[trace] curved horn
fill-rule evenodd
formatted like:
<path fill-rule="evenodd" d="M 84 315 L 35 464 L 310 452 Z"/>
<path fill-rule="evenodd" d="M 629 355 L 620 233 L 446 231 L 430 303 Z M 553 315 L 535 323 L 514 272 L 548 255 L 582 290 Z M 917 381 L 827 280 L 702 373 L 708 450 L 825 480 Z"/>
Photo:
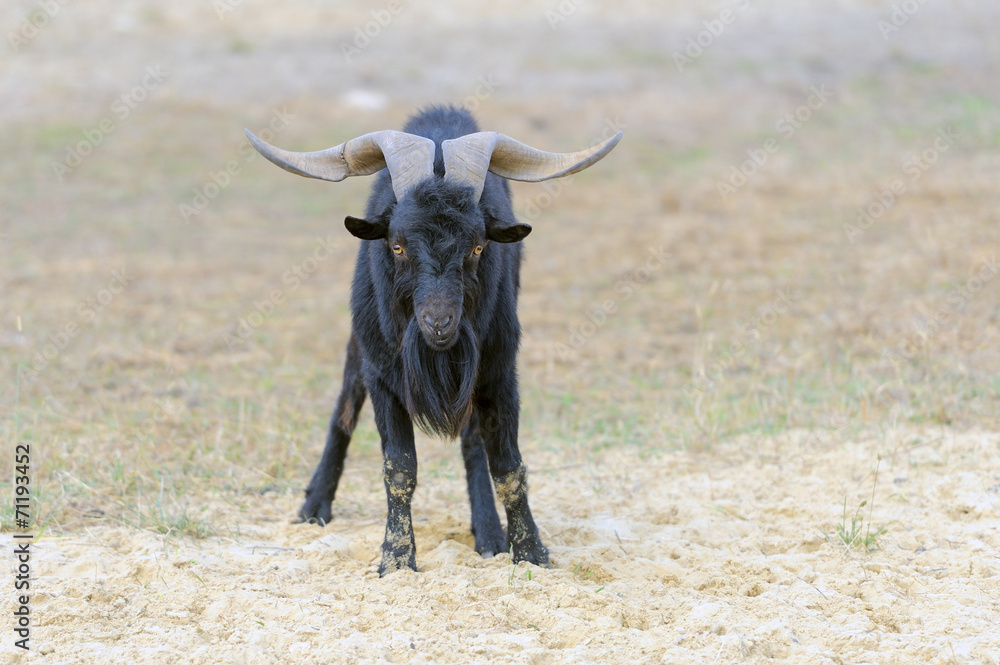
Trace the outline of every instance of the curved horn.
<path fill-rule="evenodd" d="M 476 190 L 477 201 L 483 190 L 487 171 L 508 179 L 531 182 L 536 182 L 573 174 L 589 167 L 607 155 L 621 140 L 623 132 L 619 131 L 615 136 L 592 148 L 572 153 L 553 153 L 541 151 L 497 132 L 480 132 L 445 141 L 442 145 L 445 167 L 445 180 L 470 185 Z"/>
<path fill-rule="evenodd" d="M 388 130 L 370 133 L 324 150 L 312 152 L 292 152 L 275 147 L 258 138 L 248 130 L 244 130 L 252 145 L 268 160 L 285 170 L 301 176 L 336 182 L 351 176 L 370 175 L 388 166 L 394 193 L 398 202 L 415 184 L 432 175 L 435 147 L 434 142 L 430 139 L 406 133 Z"/>

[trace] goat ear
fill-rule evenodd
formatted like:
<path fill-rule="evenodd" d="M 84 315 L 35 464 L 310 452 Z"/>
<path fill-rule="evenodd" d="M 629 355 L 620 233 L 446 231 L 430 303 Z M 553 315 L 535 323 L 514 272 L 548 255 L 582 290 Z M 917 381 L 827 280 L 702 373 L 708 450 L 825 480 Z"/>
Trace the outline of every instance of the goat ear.
<path fill-rule="evenodd" d="M 489 240 L 502 243 L 510 243 L 522 241 L 533 229 L 530 225 L 516 222 L 507 222 L 492 216 L 487 216 L 486 223 L 486 236 Z"/>
<path fill-rule="evenodd" d="M 345 219 L 345 225 L 349 232 L 356 237 L 365 240 L 372 240 L 383 239 L 387 237 L 388 225 L 387 223 L 379 221 L 374 222 L 359 218 L 348 216 Z"/>

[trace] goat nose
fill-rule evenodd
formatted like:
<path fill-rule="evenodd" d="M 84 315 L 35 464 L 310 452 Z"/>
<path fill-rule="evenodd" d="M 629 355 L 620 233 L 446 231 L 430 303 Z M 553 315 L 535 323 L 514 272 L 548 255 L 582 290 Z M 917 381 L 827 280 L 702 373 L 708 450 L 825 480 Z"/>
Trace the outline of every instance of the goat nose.
<path fill-rule="evenodd" d="M 452 319 L 451 315 L 445 315 L 443 319 L 439 316 L 433 317 L 429 314 L 424 314 L 422 318 L 426 324 L 434 329 L 439 334 L 449 325 Z"/>

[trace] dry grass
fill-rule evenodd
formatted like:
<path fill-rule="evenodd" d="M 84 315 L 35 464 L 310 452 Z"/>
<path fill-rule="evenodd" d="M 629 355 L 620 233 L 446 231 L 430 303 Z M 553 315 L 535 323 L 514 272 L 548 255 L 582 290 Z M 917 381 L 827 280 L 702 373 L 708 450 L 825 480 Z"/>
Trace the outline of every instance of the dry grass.
<path fill-rule="evenodd" d="M 787 66 L 762 55 L 756 64 L 710 57 L 685 78 L 650 79 L 672 64 L 663 53 L 652 59 L 637 50 L 614 52 L 602 68 L 646 83 L 634 92 L 573 112 L 569 103 L 514 91 L 512 81 L 478 110 L 485 123 L 547 147 L 573 147 L 617 116 L 627 125 L 626 139 L 609 160 L 577 178 L 539 215 L 529 241 L 521 310 L 525 333 L 521 364 L 524 444 L 590 460 L 606 447 L 629 446 L 650 452 L 707 448 L 740 435 L 768 435 L 794 428 L 826 429 L 841 437 L 905 423 L 997 428 L 998 381 L 996 280 L 955 307 L 952 295 L 993 252 L 1000 238 L 995 190 L 998 102 L 986 70 L 922 65 L 902 50 L 877 75 L 826 61 L 835 96 L 743 187 L 723 201 L 715 183 L 773 134 L 774 120 L 803 102 L 809 88 L 790 79 L 768 88 L 761 74 Z M 285 95 L 247 107 L 220 97 L 193 98 L 174 87 L 135 111 L 79 169 L 57 183 L 50 164 L 107 112 L 107 96 L 96 95 L 84 113 L 46 112 L 13 122 L 0 138 L 3 223 L 1 369 L 4 439 L 38 443 L 36 474 L 41 523 L 58 532 L 102 520 L 201 535 L 221 528 L 199 517 L 199 497 L 214 494 L 248 507 L 265 492 L 299 492 L 318 454 L 328 410 L 333 403 L 349 328 L 347 297 L 356 242 L 341 229 L 340 217 L 362 210 L 366 182 L 330 186 L 288 178 L 259 159 L 242 162 L 239 128 L 266 126 L 272 106 L 288 105 L 297 117 L 275 142 L 295 147 L 322 145 L 375 127 L 396 127 L 421 96 L 363 115 L 320 94 Z M 961 138 L 855 243 L 848 243 L 842 226 L 896 176 L 908 154 L 930 146 L 939 127 L 954 126 Z M 561 58 L 540 61 L 530 45 L 518 68 L 548 80 L 571 79 L 593 65 L 581 40 L 559 32 Z M 186 225 L 177 208 L 232 158 L 243 169 L 202 214 Z M 276 288 L 286 297 L 244 344 L 230 349 L 225 336 Z M 317 237 L 332 239 L 333 255 L 295 289 L 282 276 L 311 256 Z M 83 312 L 122 267 L 134 278 L 92 321 Z M 37 373 L 31 365 L 52 336 L 75 322 L 79 333 Z M 351 457 L 377 463 L 377 435 L 365 416 Z M 661 245 L 671 257 L 642 284 L 622 287 Z M 946 312 L 946 322 L 907 358 L 895 350 L 917 340 L 937 312 Z M 634 23 L 592 48 L 610 48 L 624 39 L 654 44 Z M 448 443 L 426 441 L 424 469 L 455 451 Z M 590 332 L 587 314 L 611 299 L 616 310 Z M 517 185 L 518 209 L 539 198 L 539 187 Z M 772 321 L 767 308 L 782 291 L 793 305 Z M 215 42 L 221 58 L 239 58 L 244 50 Z M 180 19 L 158 16 L 143 19 L 158 31 Z M 73 98 L 53 84 L 49 100 Z M 58 59 L 57 46 L 41 44 L 38 51 Z M 745 344 L 735 358 L 727 353 L 734 341 Z M 747 80 L 758 85 L 758 96 L 744 92 Z M 763 315 L 756 338 L 746 328 Z M 460 99 L 466 82 L 448 89 Z M 575 332 L 589 337 L 574 349 Z"/>

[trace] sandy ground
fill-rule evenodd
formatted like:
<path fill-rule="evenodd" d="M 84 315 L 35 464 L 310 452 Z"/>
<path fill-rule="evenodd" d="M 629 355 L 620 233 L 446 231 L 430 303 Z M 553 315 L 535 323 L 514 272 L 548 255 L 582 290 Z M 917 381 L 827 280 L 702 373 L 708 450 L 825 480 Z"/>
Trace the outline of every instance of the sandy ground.
<path fill-rule="evenodd" d="M 36 651 L 8 662 L 53 663 L 328 663 L 658 663 L 662 662 L 917 663 L 997 663 L 1000 652 L 1000 530 L 1000 438 L 996 434 L 895 431 L 878 440 L 843 442 L 837 436 L 792 432 L 775 440 L 735 442 L 709 455 L 682 452 L 639 455 L 621 449 L 607 452 L 599 465 L 536 456 L 530 479 L 536 516 L 552 553 L 552 569 L 511 564 L 507 555 L 484 561 L 472 550 L 458 461 L 423 479 L 414 499 L 419 573 L 401 572 L 379 580 L 375 567 L 382 529 L 377 459 L 349 466 L 333 523 L 327 529 L 286 523 L 297 500 L 272 496 L 234 506 L 217 499 L 209 506 L 211 520 L 230 525 L 231 535 L 195 541 L 125 528 L 96 527 L 35 545 L 38 580 L 34 602 Z M 874 498 L 873 524 L 888 526 L 875 553 L 847 549 L 836 541 L 835 526 L 845 495 L 852 511 L 871 494 L 876 456 L 882 456 Z"/>
<path fill-rule="evenodd" d="M 0 58 L 0 147 L 0 369 L 0 422 L 4 456 L 19 435 L 36 444 L 41 537 L 33 545 L 32 652 L 13 648 L 9 578 L 0 594 L 0 663 L 883 663 L 1000 664 L 1000 395 L 995 281 L 953 311 L 948 296 L 1000 246 L 997 4 L 992 0 L 928 3 L 885 38 L 877 28 L 901 2 L 636 2 L 403 3 L 405 8 L 349 62 L 341 47 L 387 3 L 222 1 L 166 4 L 92 0 L 66 4 L 23 47 Z M 414 108 L 444 99 L 473 104 L 483 124 L 548 149 L 570 149 L 618 124 L 627 128 L 623 145 L 553 201 L 531 185 L 515 185 L 515 208 L 534 224 L 524 272 L 521 431 L 534 513 L 554 563 L 546 570 L 473 553 L 460 457 L 454 443 L 419 438 L 420 473 L 414 508 L 419 573 L 376 574 L 385 513 L 377 439 L 366 407 L 328 528 L 292 523 L 339 383 L 354 244 L 339 225 L 344 213 L 359 214 L 367 182 L 321 188 L 250 161 L 201 216 L 186 224 L 177 210 L 237 153 L 243 126 L 264 127 L 277 107 L 296 116 L 276 145 L 308 150 L 398 123 Z M 953 123 L 963 138 L 854 246 L 841 229 L 940 129 Z M 735 197 L 721 201 L 715 184 L 774 134 L 775 121 L 825 83 L 835 95 Z M 586 327 L 589 315 L 662 244 L 673 258 L 569 357 L 555 351 Z M 783 288 L 802 296 L 715 385 L 705 379 L 726 348 Z M 228 349 L 224 337 L 277 285 L 290 297 L 244 345 Z M 57 182 L 51 165 L 108 117 L 116 127 L 78 170 Z M 729 7 L 737 19 L 682 73 L 672 57 Z M 33 381 L 12 379 L 67 322 L 82 331 Z M 78 312 L 122 265 L 136 275 L 130 288 L 91 321 Z M 281 274 L 311 255 L 316 237 L 333 237 L 332 258 L 293 293 Z M 885 527 L 872 551 L 844 545 L 837 536 L 845 501 L 865 533 Z M 112 109 L 160 63 L 168 75 L 131 114 L 119 119 Z M 941 310 L 953 316 L 913 359 L 894 353 Z M 17 0 L 0 8 L 5 33 L 39 10 L 33 0 Z M 9 511 L 3 513 L 2 551 L 13 547 Z M 1 463 L 0 490 L 8 497 L 8 463 Z"/>

